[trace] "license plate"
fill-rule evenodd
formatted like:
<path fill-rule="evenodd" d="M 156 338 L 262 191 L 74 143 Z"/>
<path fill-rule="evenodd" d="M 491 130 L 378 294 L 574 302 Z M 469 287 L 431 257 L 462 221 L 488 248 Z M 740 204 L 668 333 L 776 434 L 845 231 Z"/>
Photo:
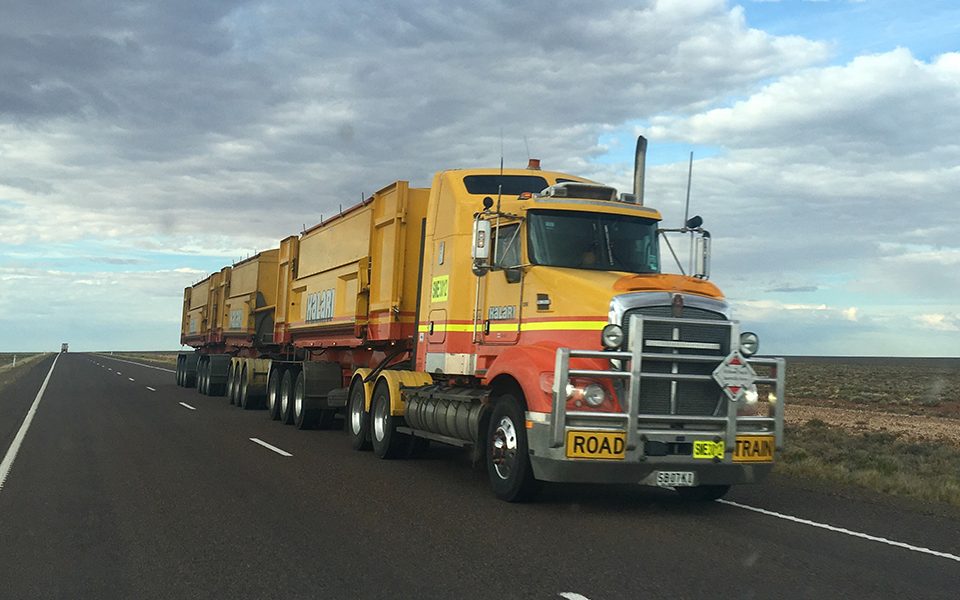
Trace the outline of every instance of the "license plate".
<path fill-rule="evenodd" d="M 736 444 L 733 458 L 734 462 L 772 462 L 774 458 L 775 442 L 773 436 L 738 436 L 736 439 Z"/>
<path fill-rule="evenodd" d="M 572 430 L 567 432 L 566 443 L 566 458 L 578 458 L 616 460 L 621 460 L 625 458 L 625 432 L 614 432 L 580 431 Z"/>
<path fill-rule="evenodd" d="M 661 487 L 687 487 L 696 485 L 695 476 L 695 472 L 685 471 L 657 471 L 656 484 Z"/>

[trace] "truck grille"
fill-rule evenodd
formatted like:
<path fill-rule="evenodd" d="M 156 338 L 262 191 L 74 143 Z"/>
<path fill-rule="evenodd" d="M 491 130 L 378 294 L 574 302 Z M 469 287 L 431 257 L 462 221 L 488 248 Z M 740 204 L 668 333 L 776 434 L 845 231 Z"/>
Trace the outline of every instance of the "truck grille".
<path fill-rule="evenodd" d="M 642 371 L 653 373 L 670 373 L 710 375 L 717 366 L 730 352 L 730 330 L 726 320 L 722 314 L 698 308 L 684 307 L 682 315 L 685 319 L 722 321 L 716 326 L 697 323 L 667 322 L 645 322 L 643 329 L 644 344 L 643 351 L 663 354 L 717 356 L 716 363 L 680 362 L 644 358 Z M 726 416 L 726 407 L 722 391 L 715 381 L 678 381 L 644 378 L 640 388 L 640 414 L 714 416 Z M 628 333 L 631 316 L 636 315 L 670 318 L 673 310 L 670 306 L 639 307 L 625 312 L 622 324 L 624 331 Z M 669 348 L 650 346 L 649 341 L 662 341 L 701 342 L 718 344 L 720 349 Z"/>

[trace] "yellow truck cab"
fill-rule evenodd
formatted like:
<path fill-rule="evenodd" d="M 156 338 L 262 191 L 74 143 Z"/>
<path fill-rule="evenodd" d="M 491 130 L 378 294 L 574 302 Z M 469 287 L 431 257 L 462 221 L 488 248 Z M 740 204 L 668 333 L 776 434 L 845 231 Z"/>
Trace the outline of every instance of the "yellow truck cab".
<path fill-rule="evenodd" d="M 630 195 L 565 173 L 529 170 L 450 170 L 435 175 L 427 212 L 416 366 L 433 377 L 433 385 L 405 389 L 406 421 L 413 430 L 433 430 L 452 437 L 478 419 L 477 440 L 485 446 L 493 489 L 502 499 L 519 500 L 532 495 L 538 480 L 604 483 L 638 483 L 676 488 L 683 496 L 718 498 L 733 484 L 758 481 L 771 469 L 775 450 L 782 445 L 783 360 L 754 358 L 756 335 L 741 333 L 720 290 L 701 272 L 691 275 L 663 273 L 659 245 L 667 231 L 660 228 L 661 213 L 642 204 L 642 188 Z M 703 272 L 708 268 L 709 234 L 694 221 L 677 231 L 696 234 Z M 456 403 L 473 383 L 478 405 L 490 408 L 475 414 Z"/>

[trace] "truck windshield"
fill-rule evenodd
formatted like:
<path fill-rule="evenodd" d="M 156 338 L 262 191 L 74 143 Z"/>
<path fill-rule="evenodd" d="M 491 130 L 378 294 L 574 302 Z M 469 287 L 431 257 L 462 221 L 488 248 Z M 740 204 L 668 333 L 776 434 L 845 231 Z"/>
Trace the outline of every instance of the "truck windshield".
<path fill-rule="evenodd" d="M 624 215 L 568 211 L 531 211 L 528 215 L 530 260 L 533 264 L 607 271 L 622 271 L 636 273 L 658 273 L 660 269 L 656 220 Z"/>

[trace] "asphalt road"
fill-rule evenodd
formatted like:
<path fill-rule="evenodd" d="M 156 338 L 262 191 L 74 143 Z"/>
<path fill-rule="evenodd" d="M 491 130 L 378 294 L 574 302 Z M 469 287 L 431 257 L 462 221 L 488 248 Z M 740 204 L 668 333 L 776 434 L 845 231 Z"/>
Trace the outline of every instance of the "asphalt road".
<path fill-rule="evenodd" d="M 489 493 L 484 472 L 472 468 L 464 451 L 434 445 L 421 459 L 382 462 L 367 452 L 353 452 L 344 432 L 299 430 L 270 421 L 262 410 L 249 412 L 230 406 L 225 398 L 207 397 L 175 386 L 173 373 L 92 355 L 66 354 L 59 358 L 0 493 L 0 598 L 560 598 L 602 600 L 621 598 L 957 598 L 960 588 L 960 520 L 905 511 L 880 502 L 839 497 L 775 482 L 732 490 L 727 499 L 738 504 L 684 504 L 666 490 L 628 487 L 550 487 L 536 504 L 509 506 Z M 0 394 L 0 460 L 6 457 L 54 359 L 51 355 Z M 282 455 L 250 439 L 254 437 L 291 455 Z"/>

